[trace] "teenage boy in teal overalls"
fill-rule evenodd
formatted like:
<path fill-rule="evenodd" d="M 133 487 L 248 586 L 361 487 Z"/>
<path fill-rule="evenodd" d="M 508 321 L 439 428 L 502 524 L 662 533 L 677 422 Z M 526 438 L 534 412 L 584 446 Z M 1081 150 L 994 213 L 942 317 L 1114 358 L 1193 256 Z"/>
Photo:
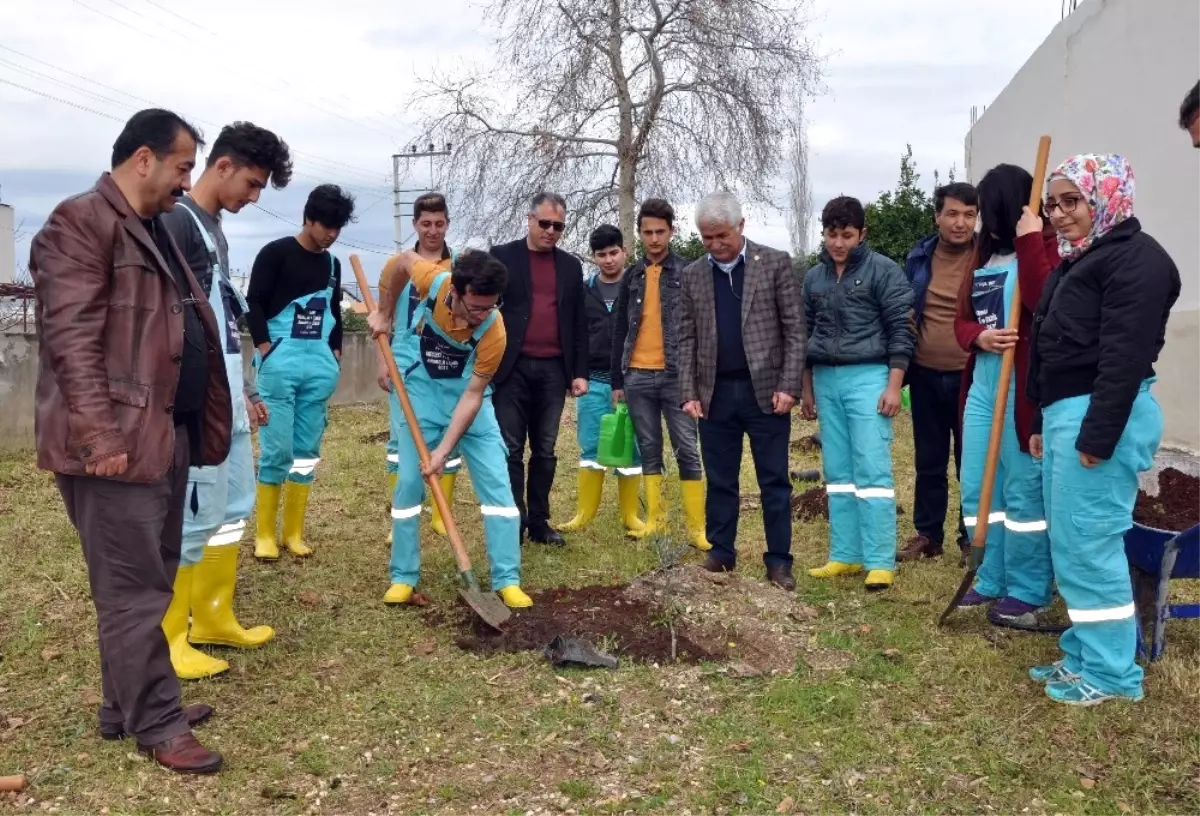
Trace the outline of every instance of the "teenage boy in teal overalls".
<path fill-rule="evenodd" d="M 487 253 L 472 251 L 461 254 L 450 273 L 408 251 L 395 257 L 389 287 L 382 291 L 378 310 L 368 317 L 374 335 L 390 335 L 396 326 L 395 311 L 399 292 L 410 280 L 421 301 L 412 320 L 412 332 L 394 334 L 392 349 L 425 440 L 431 447 L 430 462 L 423 467 L 410 433 L 392 410 L 392 434 L 397 439 L 398 479 L 393 499 L 393 538 L 390 571 L 391 584 L 383 600 L 389 604 L 409 603 L 420 576 L 419 519 L 426 475 L 440 474 L 456 449 L 460 450 L 469 470 L 482 513 L 493 588 L 509 607 L 529 607 L 533 602 L 520 588 L 520 515 L 514 501 L 508 475 L 506 450 L 487 389 L 503 357 L 506 341 L 504 321 L 495 308 L 507 284 L 507 268 Z"/>
<path fill-rule="evenodd" d="M 353 215 L 354 199 L 335 185 L 321 185 L 312 191 L 305 206 L 302 231 L 296 236 L 272 241 L 261 250 L 254 263 L 247 294 L 249 329 L 257 350 L 254 358 L 260 393 L 271 413 L 271 421 L 260 433 L 260 462 L 256 509 L 256 558 L 278 560 L 279 550 L 276 533 L 280 493 L 283 493 L 282 537 L 285 548 L 297 558 L 313 553 L 303 539 L 304 518 L 326 424 L 327 404 L 335 390 L 339 375 L 342 342 L 340 264 L 328 250 Z"/>
<path fill-rule="evenodd" d="M 251 431 L 268 420 L 268 411 L 254 387 L 252 378 L 245 377 L 237 320 L 247 309 L 245 301 L 230 279 L 228 247 L 221 225 L 221 211 L 235 213 L 256 200 L 269 181 L 277 190 L 287 186 L 291 175 L 290 150 L 275 134 L 245 121 L 223 128 L 207 157 L 205 170 L 191 190 L 162 220 L 209 300 L 222 333 L 225 364 L 230 387 L 233 423 L 230 454 L 221 466 L 191 468 L 184 506 L 181 555 L 172 601 L 163 620 L 173 666 L 180 679 L 200 679 L 228 670 L 229 663 L 193 648 L 192 643 L 244 648 L 260 647 L 274 637 L 270 626 L 241 627 L 233 611 L 239 551 L 249 515 L 254 506 L 255 478 Z"/>

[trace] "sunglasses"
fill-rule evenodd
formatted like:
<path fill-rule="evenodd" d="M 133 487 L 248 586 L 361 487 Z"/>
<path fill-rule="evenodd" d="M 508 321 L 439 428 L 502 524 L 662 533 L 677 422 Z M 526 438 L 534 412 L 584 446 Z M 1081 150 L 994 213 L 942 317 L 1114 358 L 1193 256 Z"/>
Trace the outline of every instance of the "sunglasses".
<path fill-rule="evenodd" d="M 543 230 L 552 230 L 560 233 L 564 231 L 566 226 L 564 222 L 547 219 L 537 219 L 536 223 Z"/>

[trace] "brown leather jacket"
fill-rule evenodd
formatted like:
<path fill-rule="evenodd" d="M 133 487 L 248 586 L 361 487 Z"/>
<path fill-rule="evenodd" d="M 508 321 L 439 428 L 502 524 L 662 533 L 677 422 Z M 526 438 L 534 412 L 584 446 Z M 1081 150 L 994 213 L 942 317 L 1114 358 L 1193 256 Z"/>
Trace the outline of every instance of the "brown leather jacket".
<path fill-rule="evenodd" d="M 35 419 L 38 466 L 65 475 L 84 475 L 86 465 L 120 453 L 128 454 L 128 469 L 117 481 L 148 483 L 164 477 L 172 464 L 174 445 L 173 402 L 177 388 L 184 341 L 184 317 L 179 290 L 153 240 L 108 173 L 103 174 L 93 189 L 61 202 L 32 241 L 30 268 L 36 294 L 36 325 L 40 348 Z M 221 464 L 229 454 L 232 424 L 232 406 L 215 315 L 173 240 L 171 244 L 196 296 L 208 346 L 208 385 L 201 430 L 199 466 Z"/>

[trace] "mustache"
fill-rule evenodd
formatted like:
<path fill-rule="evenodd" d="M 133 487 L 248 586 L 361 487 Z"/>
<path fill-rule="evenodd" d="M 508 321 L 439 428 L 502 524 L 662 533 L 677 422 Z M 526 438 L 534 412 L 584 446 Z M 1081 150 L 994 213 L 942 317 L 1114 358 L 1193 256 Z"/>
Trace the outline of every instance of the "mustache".
<path fill-rule="evenodd" d="M 178 199 L 183 197 L 185 192 L 182 187 L 178 187 L 173 189 L 171 193 L 172 197 Z"/>

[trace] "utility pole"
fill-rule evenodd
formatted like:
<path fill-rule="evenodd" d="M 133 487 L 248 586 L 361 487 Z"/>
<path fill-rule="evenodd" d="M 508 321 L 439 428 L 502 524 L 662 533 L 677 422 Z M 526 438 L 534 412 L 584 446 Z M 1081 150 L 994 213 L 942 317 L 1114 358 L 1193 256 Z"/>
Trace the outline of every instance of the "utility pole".
<path fill-rule="evenodd" d="M 403 219 L 407 216 L 411 217 L 411 208 L 408 213 L 404 212 L 405 205 L 411 207 L 413 202 L 401 200 L 401 193 L 426 192 L 420 188 L 414 189 L 400 189 L 400 169 L 402 159 L 405 164 L 405 176 L 413 159 L 429 158 L 429 178 L 432 186 L 434 177 L 434 158 L 451 155 L 451 145 L 448 141 L 440 150 L 434 143 L 430 142 L 426 150 L 419 150 L 415 144 L 410 145 L 408 152 L 393 154 L 393 194 L 394 240 L 397 253 L 403 250 Z"/>

